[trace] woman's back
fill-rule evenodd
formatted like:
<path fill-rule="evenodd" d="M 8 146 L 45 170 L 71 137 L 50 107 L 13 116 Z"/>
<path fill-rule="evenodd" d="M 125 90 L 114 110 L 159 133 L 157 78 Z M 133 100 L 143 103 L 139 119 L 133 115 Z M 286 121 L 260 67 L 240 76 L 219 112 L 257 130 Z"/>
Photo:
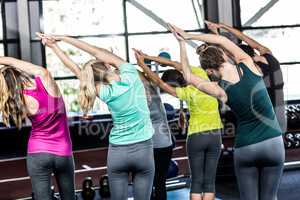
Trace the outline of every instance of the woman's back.
<path fill-rule="evenodd" d="M 228 96 L 228 101 L 227 103 L 235 113 L 237 117 L 238 121 L 237 133 L 236 142 L 236 147 L 246 146 L 252 144 L 274 137 L 279 136 L 281 133 L 279 125 L 273 109 L 272 104 L 263 81 L 262 77 L 259 76 L 253 73 L 244 63 L 240 63 L 238 67 L 242 68 L 243 74 L 240 81 L 234 84 L 229 84 L 225 81 L 221 81 L 221 83 L 225 89 Z"/>
<path fill-rule="evenodd" d="M 44 85 L 40 77 L 37 76 L 35 79 L 35 89 L 26 89 L 23 91 L 27 104 L 37 104 L 37 110 L 35 114 L 28 116 L 32 123 L 32 128 L 30 137 L 28 145 L 28 153 L 32 153 L 45 152 L 63 156 L 68 156 L 72 154 L 72 148 L 69 130 L 68 127 L 68 122 L 64 102 L 61 96 L 57 97 L 50 95 Z"/>
<path fill-rule="evenodd" d="M 101 100 L 102 100 L 107 104 L 112 115 L 113 121 L 114 126 L 110 134 L 110 143 L 115 144 L 129 144 L 147 140 L 151 138 L 154 132 L 150 118 L 150 114 L 147 103 L 144 87 L 134 66 L 128 63 L 126 63 L 120 66 L 120 81 L 113 81 L 108 85 L 101 85 L 99 95 Z"/>
<path fill-rule="evenodd" d="M 176 88 L 176 93 L 179 99 L 186 101 L 189 109 L 190 114 L 189 125 L 189 129 L 188 134 L 198 133 L 200 132 L 217 129 L 221 129 L 223 127 L 220 116 L 218 106 L 218 102 L 216 98 L 212 97 L 201 91 L 200 91 L 195 87 L 191 85 L 181 88 Z M 199 67 L 192 67 L 192 73 L 199 77 L 204 79 L 209 80 L 209 79 L 205 71 Z"/>

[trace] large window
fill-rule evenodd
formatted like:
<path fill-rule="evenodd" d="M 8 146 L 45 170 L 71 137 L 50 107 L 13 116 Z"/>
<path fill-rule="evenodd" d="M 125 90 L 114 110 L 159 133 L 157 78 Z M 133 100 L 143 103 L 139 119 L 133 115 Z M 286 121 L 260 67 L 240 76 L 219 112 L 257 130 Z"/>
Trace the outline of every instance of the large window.
<path fill-rule="evenodd" d="M 179 50 L 178 45 L 172 34 L 168 33 L 166 29 L 150 17 L 129 2 L 123 3 L 123 0 L 92 0 L 87 3 L 85 0 L 68 0 L 70 1 L 44 0 L 42 10 L 44 31 L 47 33 L 60 34 L 66 34 L 78 37 L 92 44 L 112 50 L 116 54 L 132 63 L 136 62 L 131 48 L 137 48 L 142 50 L 151 55 L 157 55 L 162 51 L 166 51 L 170 53 L 172 60 L 179 60 Z M 145 0 L 136 1 L 155 15 L 167 22 L 173 22 L 185 29 L 185 30 L 197 32 L 204 28 L 202 6 L 202 1 L 191 1 L 155 0 L 151 1 Z M 67 69 L 63 65 L 50 49 L 46 48 L 46 59 L 47 67 L 57 80 L 65 99 L 69 115 L 76 115 L 80 114 L 80 110 L 77 97 L 78 95 L 79 81 L 73 77 L 72 73 Z M 61 44 L 61 46 L 67 54 L 79 64 L 83 64 L 92 57 L 68 44 Z M 97 99 L 92 112 L 95 114 L 105 114 L 109 112 L 104 103 Z M 175 108 L 179 108 L 179 100 L 172 97 L 166 94 L 162 94 L 162 98 L 164 102 L 171 103 Z M 189 57 L 192 65 L 199 65 L 198 59 L 193 48 L 188 47 Z M 168 8 L 172 5 L 172 9 Z M 163 70 L 167 68 L 159 68 Z"/>
<path fill-rule="evenodd" d="M 3 38 L 3 27 L 2 10 L 3 12 L 2 7 L 2 5 L 0 5 L 0 15 L 1 13 L 0 18 L 0 56 L 3 56 L 4 55 L 4 51 Z"/>
<path fill-rule="evenodd" d="M 86 41 L 97 46 L 99 46 L 110 49 L 121 57 L 126 58 L 124 36 L 121 35 L 124 31 L 123 14 L 122 2 L 118 0 L 107 0 L 103 1 L 93 0 L 87 2 L 83 0 L 57 1 L 51 1 L 43 1 L 43 18 L 44 30 L 46 33 L 61 34 L 65 34 L 73 36 L 77 36 Z M 57 57 L 53 53 L 50 49 L 46 48 L 46 59 L 47 67 L 55 78 L 59 79 L 58 83 L 64 97 L 69 115 L 78 115 L 80 111 L 78 99 L 79 85 L 79 80 L 69 77 L 74 75 L 69 70 L 65 68 Z M 93 57 L 69 45 L 61 43 L 60 45 L 67 54 L 76 62 L 80 65 L 83 64 Z M 107 114 L 108 112 L 106 105 L 97 99 L 94 107 L 92 113 L 98 113 Z"/>
<path fill-rule="evenodd" d="M 242 28 L 246 34 L 252 37 L 264 45 L 271 49 L 274 55 L 281 63 L 285 84 L 284 88 L 285 94 L 285 100 L 300 99 L 300 90 L 298 89 L 300 68 L 300 56 L 299 54 L 300 48 L 298 44 L 300 44 L 300 40 L 299 36 L 300 32 L 300 15 L 297 14 L 300 6 L 300 1 L 256 0 L 252 1 L 240 0 Z"/>
<path fill-rule="evenodd" d="M 291 25 L 300 24 L 300 16 L 298 13 L 299 11 L 300 1 L 294 0 L 254 0 L 250 1 L 246 0 L 240 0 L 241 16 L 242 24 L 246 24 L 248 26 L 255 26 L 253 27 L 262 26 L 270 26 Z M 254 22 L 250 24 L 250 22 Z"/>

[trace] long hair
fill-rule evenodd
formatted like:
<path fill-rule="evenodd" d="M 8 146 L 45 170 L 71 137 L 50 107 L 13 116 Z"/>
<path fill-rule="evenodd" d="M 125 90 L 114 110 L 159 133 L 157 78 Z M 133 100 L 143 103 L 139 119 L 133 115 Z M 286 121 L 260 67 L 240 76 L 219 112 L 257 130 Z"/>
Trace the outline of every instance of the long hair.
<path fill-rule="evenodd" d="M 31 82 L 30 77 L 27 73 L 20 71 L 13 67 L 9 66 L 5 66 L 0 69 L 0 109 L 2 116 L 3 122 L 6 126 L 10 126 L 10 120 L 12 119 L 17 128 L 21 129 L 23 120 L 27 117 L 26 105 L 23 93 L 24 88 L 25 90 L 25 85 Z"/>
<path fill-rule="evenodd" d="M 82 110 L 84 114 L 87 114 L 92 108 L 94 104 L 97 94 L 96 88 L 95 86 L 95 82 L 99 82 L 104 84 L 108 84 L 107 78 L 108 72 L 108 70 L 104 63 L 93 59 L 84 64 L 81 71 L 80 82 L 79 102 Z"/>

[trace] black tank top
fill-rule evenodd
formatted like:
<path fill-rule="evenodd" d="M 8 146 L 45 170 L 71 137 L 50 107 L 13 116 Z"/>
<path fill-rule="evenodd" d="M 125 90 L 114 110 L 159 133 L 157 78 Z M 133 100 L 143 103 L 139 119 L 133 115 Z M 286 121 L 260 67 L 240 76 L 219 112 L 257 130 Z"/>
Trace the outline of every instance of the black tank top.
<path fill-rule="evenodd" d="M 276 117 L 274 111 L 273 107 L 265 86 L 263 79 L 259 76 L 255 74 L 243 63 L 239 63 L 237 67 L 243 71 L 240 81 L 234 84 L 230 84 L 222 79 L 219 84 L 224 88 L 228 97 L 227 103 L 236 115 L 237 119 L 237 125 L 235 141 L 235 146 L 236 148 L 253 144 L 278 136 L 282 134 Z"/>

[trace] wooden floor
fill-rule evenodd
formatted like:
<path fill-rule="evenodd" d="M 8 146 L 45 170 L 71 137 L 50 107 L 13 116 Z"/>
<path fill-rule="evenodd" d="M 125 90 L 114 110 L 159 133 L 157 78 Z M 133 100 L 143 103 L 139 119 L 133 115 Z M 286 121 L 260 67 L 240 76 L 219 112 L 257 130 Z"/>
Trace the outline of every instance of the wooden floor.
<path fill-rule="evenodd" d="M 31 196 L 31 184 L 26 169 L 26 164 L 25 157 L 21 158 L 7 159 L 0 160 L 0 200 L 10 200 L 29 197 Z M 74 151 L 74 157 L 76 169 L 75 171 L 76 185 L 77 190 L 81 189 L 81 184 L 85 177 L 89 176 L 93 178 L 94 185 L 98 186 L 99 178 L 106 173 L 106 162 L 107 148 L 98 148 L 86 150 Z M 285 171 L 280 188 L 279 197 L 280 200 L 300 200 L 300 170 L 298 171 Z M 219 175 L 217 183 L 217 193 L 219 198 L 223 199 L 238 200 L 238 188 L 234 180 L 234 176 L 223 181 L 223 177 Z M 178 140 L 173 153 L 173 160 L 176 160 L 179 165 L 179 174 L 185 175 L 189 174 L 189 169 L 186 154 L 185 140 Z M 289 149 L 291 150 L 287 150 L 287 155 L 288 161 L 299 161 L 300 159 L 299 150 Z M 181 192 L 184 190 L 180 190 L 172 192 L 168 194 L 172 196 L 175 194 L 187 195 L 187 193 Z M 220 160 L 219 165 L 227 165 L 227 161 L 223 159 Z M 227 172 L 224 166 L 219 172 Z M 228 171 L 232 171 L 232 167 L 229 167 Z M 231 166 L 233 162 L 229 160 Z M 226 140 L 222 141 L 226 144 Z M 55 182 L 53 178 L 53 182 L 55 186 Z M 173 199 L 177 200 L 178 198 Z"/>
<path fill-rule="evenodd" d="M 15 159 L 0 160 L 0 200 L 9 200 L 27 197 L 31 196 L 31 187 L 30 180 L 27 173 L 26 168 L 26 163 L 25 158 L 19 158 Z M 106 162 L 107 148 L 97 148 L 95 149 L 83 150 L 74 152 L 75 167 L 76 167 L 75 171 L 76 189 L 81 189 L 81 185 L 84 178 L 88 176 L 92 177 L 96 186 L 99 184 L 99 179 L 102 175 L 106 174 Z M 178 141 L 177 146 L 174 150 L 173 155 L 173 159 L 176 160 L 179 165 L 179 174 L 187 174 L 188 166 L 185 148 L 185 141 Z M 54 178 L 53 180 L 54 184 L 55 182 Z"/>

